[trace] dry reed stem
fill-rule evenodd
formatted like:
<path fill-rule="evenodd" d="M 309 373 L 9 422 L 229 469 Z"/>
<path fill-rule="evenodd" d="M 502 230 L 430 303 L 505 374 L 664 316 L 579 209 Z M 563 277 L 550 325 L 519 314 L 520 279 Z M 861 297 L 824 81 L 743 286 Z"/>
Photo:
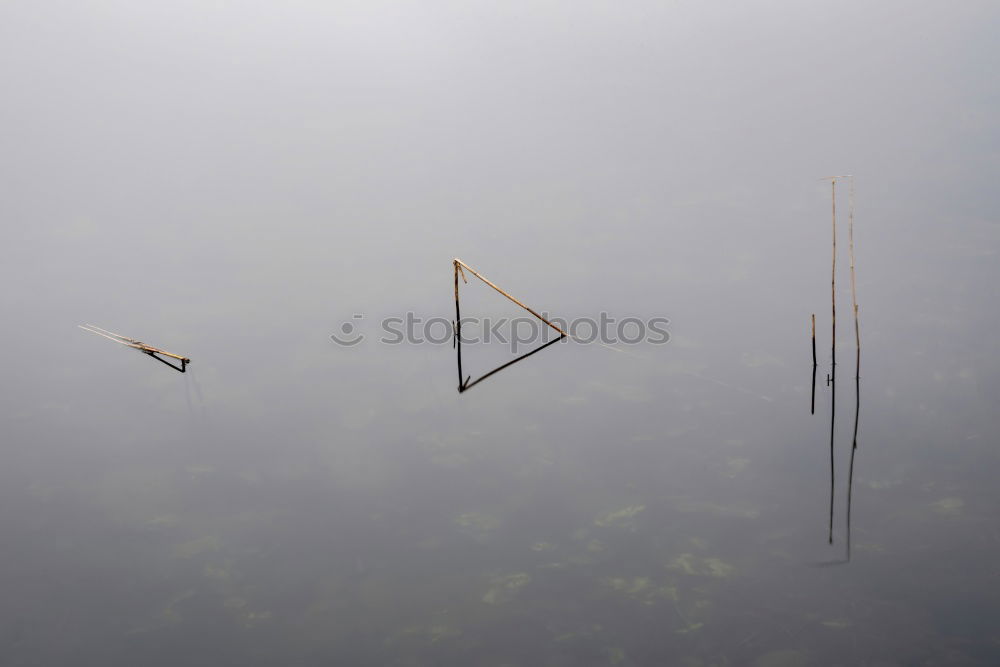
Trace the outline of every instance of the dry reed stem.
<path fill-rule="evenodd" d="M 812 314 L 811 319 L 812 343 L 812 352 L 814 367 L 817 365 L 816 344 L 815 314 Z"/>
<path fill-rule="evenodd" d="M 856 294 L 855 259 L 854 253 L 853 232 L 855 200 L 854 193 L 854 177 L 851 175 L 850 182 L 849 211 L 849 241 L 852 303 L 854 314 L 854 319 L 856 338 L 857 360 L 857 370 L 859 374 L 860 360 L 860 344 L 859 321 L 858 306 Z"/>
<path fill-rule="evenodd" d="M 549 326 L 558 332 L 563 336 L 567 336 L 567 333 L 532 309 L 496 285 L 480 274 L 474 269 L 456 257 L 453 262 L 457 272 L 461 272 L 463 267 L 489 286 L 516 304 L 523 308 Z M 458 296 L 457 273 L 456 276 L 455 290 L 456 298 L 456 305 L 458 302 Z M 463 280 L 465 279 L 463 271 Z"/>
<path fill-rule="evenodd" d="M 78 325 L 78 327 L 85 330 L 99 335 L 124 345 L 149 353 L 155 353 L 170 357 L 186 363 L 190 363 L 190 359 L 146 344 L 140 341 L 111 332 L 92 325 Z"/>
<path fill-rule="evenodd" d="M 832 225 L 832 262 L 831 285 L 832 334 L 831 349 L 832 364 L 835 365 L 836 339 L 836 312 L 835 289 L 836 265 L 836 205 L 835 192 L 836 178 L 831 178 Z"/>

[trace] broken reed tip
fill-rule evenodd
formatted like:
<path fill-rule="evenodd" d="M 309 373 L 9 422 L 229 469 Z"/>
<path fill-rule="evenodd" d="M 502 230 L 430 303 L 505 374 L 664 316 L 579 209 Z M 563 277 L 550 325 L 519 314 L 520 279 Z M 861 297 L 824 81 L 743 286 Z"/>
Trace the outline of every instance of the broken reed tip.
<path fill-rule="evenodd" d="M 160 349 L 131 338 L 105 330 L 97 326 L 89 325 L 78 325 L 78 327 L 84 330 L 101 336 L 113 341 L 131 348 L 136 349 L 172 367 L 181 372 L 185 372 L 185 366 L 192 362 L 189 358 Z M 174 366 L 157 355 L 161 355 L 178 360 L 182 365 L 180 369 Z"/>

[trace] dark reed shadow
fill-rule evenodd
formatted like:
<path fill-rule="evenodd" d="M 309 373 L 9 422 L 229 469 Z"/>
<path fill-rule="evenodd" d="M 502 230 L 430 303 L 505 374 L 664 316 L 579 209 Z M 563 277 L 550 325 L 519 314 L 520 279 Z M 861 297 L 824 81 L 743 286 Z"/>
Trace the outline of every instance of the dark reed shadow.
<path fill-rule="evenodd" d="M 854 462 L 858 444 L 858 432 L 860 412 L 860 351 L 859 349 L 857 366 L 858 370 L 858 374 L 855 379 L 856 389 L 856 396 L 855 417 L 851 452 L 849 464 L 848 490 L 847 495 L 846 525 L 847 529 L 846 537 L 847 553 L 847 561 L 850 562 L 851 558 L 851 518 Z"/>
<path fill-rule="evenodd" d="M 139 351 L 182 373 L 186 372 L 187 359 L 180 359 L 180 365 L 177 365 L 168 361 L 154 352 L 146 350 L 141 350 Z"/>
<path fill-rule="evenodd" d="M 816 383 L 817 366 L 814 364 L 812 368 L 811 395 L 811 407 L 810 414 L 813 415 L 815 414 L 815 405 Z"/>
<path fill-rule="evenodd" d="M 812 377 L 811 400 L 811 410 L 810 414 L 815 414 L 815 394 L 816 384 L 817 362 L 816 346 L 815 323 L 815 314 L 812 314 L 811 319 L 811 327 L 812 333 L 811 338 L 812 360 L 813 358 Z"/>
<path fill-rule="evenodd" d="M 835 383 L 836 365 L 832 364 L 828 382 L 831 392 L 830 440 L 830 490 L 829 513 L 828 543 L 833 544 L 833 524 L 834 508 L 835 486 L 835 460 L 834 456 L 835 452 L 835 439 L 836 387 Z"/>
<path fill-rule="evenodd" d="M 566 336 L 562 335 L 537 347 L 522 355 L 497 367 L 474 380 L 469 376 L 465 376 L 463 372 L 462 361 L 462 352 L 461 329 L 460 324 L 456 324 L 453 344 L 456 350 L 459 383 L 458 388 L 459 394 L 469 389 L 490 377 L 516 364 L 554 344 L 563 340 Z"/>
<path fill-rule="evenodd" d="M 844 557 L 834 560 L 808 564 L 814 567 L 824 567 L 847 564 L 851 562 L 852 554 L 852 514 L 853 474 L 856 454 L 858 447 L 858 436 L 860 417 L 860 374 L 855 377 L 855 414 L 849 463 L 846 508 L 846 529 L 845 552 Z M 831 415 L 831 458 L 830 519 L 828 537 L 828 543 L 833 544 L 833 535 L 832 531 L 834 498 L 833 417 Z M 835 409 L 835 399 L 831 397 L 831 411 Z M 831 374 L 831 394 L 834 394 L 833 379 Z M 856 367 L 860 370 L 860 363 L 859 358 Z"/>

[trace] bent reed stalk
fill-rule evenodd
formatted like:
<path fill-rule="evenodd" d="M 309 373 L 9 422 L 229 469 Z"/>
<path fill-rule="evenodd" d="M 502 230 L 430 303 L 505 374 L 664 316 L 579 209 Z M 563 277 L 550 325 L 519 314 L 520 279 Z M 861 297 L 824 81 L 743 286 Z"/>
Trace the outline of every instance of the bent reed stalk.
<path fill-rule="evenodd" d="M 467 283 L 464 273 L 463 268 L 467 270 L 486 284 L 519 306 L 526 310 L 544 323 L 558 332 L 563 336 L 569 336 L 566 332 L 545 318 L 534 310 L 505 291 L 479 273 L 474 269 L 456 257 L 453 261 L 456 274 L 455 285 L 456 313 L 458 310 L 458 274 L 461 273 L 463 280 Z"/>

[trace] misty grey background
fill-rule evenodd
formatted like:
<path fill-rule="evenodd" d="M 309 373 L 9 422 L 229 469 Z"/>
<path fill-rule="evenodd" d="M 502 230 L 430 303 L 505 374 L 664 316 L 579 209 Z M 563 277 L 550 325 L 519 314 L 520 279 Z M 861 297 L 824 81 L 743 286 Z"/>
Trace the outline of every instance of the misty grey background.
<path fill-rule="evenodd" d="M 996 564 L 997 315 L 998 9 L 995 3 L 738 3 L 10 2 L 0 4 L 0 225 L 3 457 L 0 467 L 0 654 L 6 664 L 226 664 L 655 664 L 670 661 L 788 664 L 914 661 L 996 663 Z M 554 346 L 462 395 L 456 392 L 455 357 L 447 346 L 338 348 L 328 337 L 353 316 L 452 316 L 451 259 L 457 255 L 531 305 L 566 319 L 599 314 L 671 318 L 672 343 L 618 354 L 598 347 Z M 843 505 L 837 505 L 837 542 L 828 548 L 829 187 L 821 176 L 856 174 L 856 248 L 863 343 L 860 459 L 855 463 L 854 554 L 849 566 L 812 568 L 843 553 Z M 845 224 L 840 227 L 837 471 L 845 470 L 854 409 Z M 185 376 L 75 328 L 87 321 L 193 358 Z M 821 352 L 816 416 L 810 418 L 808 317 L 816 312 Z M 503 313 L 509 306 L 480 284 L 462 288 L 468 314 Z M 471 371 L 487 371 L 504 353 L 470 350 L 462 360 Z"/>

